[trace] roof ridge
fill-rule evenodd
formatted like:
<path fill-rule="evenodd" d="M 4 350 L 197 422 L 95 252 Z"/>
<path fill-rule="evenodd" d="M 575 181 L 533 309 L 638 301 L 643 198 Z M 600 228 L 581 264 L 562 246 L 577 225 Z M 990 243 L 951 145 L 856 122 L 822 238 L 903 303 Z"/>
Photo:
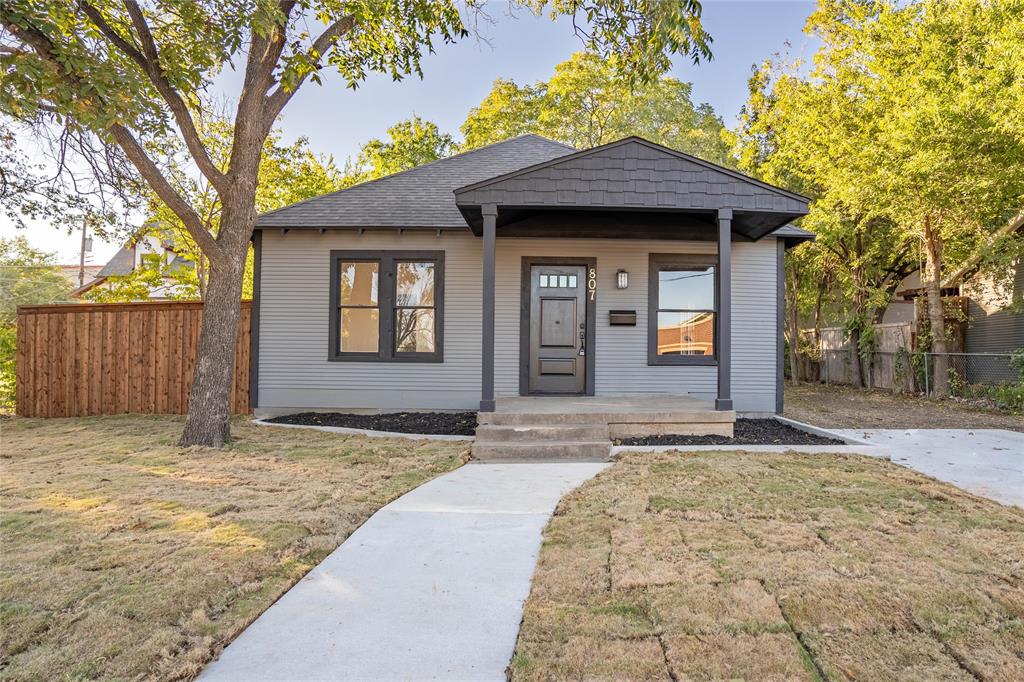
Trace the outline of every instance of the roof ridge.
<path fill-rule="evenodd" d="M 312 201 L 339 194 L 356 188 L 363 187 L 431 166 L 479 152 L 525 138 L 535 138 L 544 142 L 561 146 L 575 152 L 579 150 L 567 144 L 532 133 L 524 133 L 513 137 L 504 139 L 479 147 L 461 152 L 400 171 L 359 183 L 327 193 L 318 195 L 271 210 L 261 214 L 257 217 L 268 216 Z"/>
<path fill-rule="evenodd" d="M 471 190 L 478 189 L 564 162 L 571 158 L 580 158 L 630 143 L 637 143 L 648 147 L 683 159 L 703 167 L 759 186 L 771 192 L 799 200 L 809 202 L 810 198 L 778 186 L 763 181 L 743 173 L 635 135 L 630 135 L 623 138 L 582 150 L 578 150 L 574 153 L 541 162 L 459 187 L 454 190 L 455 195 Z"/>

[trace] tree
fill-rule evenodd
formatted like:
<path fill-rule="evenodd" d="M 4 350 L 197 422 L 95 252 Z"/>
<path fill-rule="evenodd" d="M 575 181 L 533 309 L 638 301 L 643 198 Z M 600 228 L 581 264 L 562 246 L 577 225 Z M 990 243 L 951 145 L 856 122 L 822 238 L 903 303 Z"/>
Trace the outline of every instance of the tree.
<path fill-rule="evenodd" d="M 1008 126 L 1004 118 L 1012 108 L 1020 108 L 1021 82 L 1024 78 L 1024 2 L 987 3 L 976 0 L 944 0 L 904 6 L 878 2 L 861 7 L 846 3 L 825 3 L 811 21 L 834 48 L 825 52 L 823 61 L 837 78 L 853 84 L 863 97 L 873 102 L 876 116 L 876 181 L 883 190 L 880 206 L 910 238 L 920 242 L 924 263 L 922 274 L 932 350 L 936 353 L 934 392 L 944 395 L 949 379 L 944 355 L 948 349 L 941 285 L 948 265 L 966 259 L 979 243 L 1024 205 L 1024 128 Z"/>
<path fill-rule="evenodd" d="M 526 133 L 535 133 L 581 148 L 588 148 L 632 135 L 640 136 L 715 163 L 733 165 L 728 144 L 723 138 L 724 125 L 709 104 L 694 105 L 691 99 L 692 85 L 664 75 L 647 82 L 635 83 L 615 69 L 614 64 L 592 53 L 580 52 L 556 66 L 551 80 L 520 86 L 510 80 L 499 79 L 482 102 L 472 110 L 461 127 L 466 148 L 474 148 Z"/>
<path fill-rule="evenodd" d="M 56 265 L 54 254 L 33 248 L 24 237 L 19 236 L 12 239 L 0 238 L 0 405 L 13 403 L 15 389 L 14 376 L 16 325 L 16 311 L 18 306 L 45 304 L 66 300 L 72 288 L 71 282 L 62 276 Z"/>
<path fill-rule="evenodd" d="M 765 180 L 812 197 L 809 214 L 801 220 L 801 226 L 817 233 L 816 243 L 802 247 L 800 257 L 790 258 L 787 270 L 787 330 L 794 379 L 798 378 L 799 333 L 800 320 L 812 314 L 820 331 L 821 309 L 828 303 L 847 330 L 853 347 L 851 375 L 855 385 L 863 385 L 866 374 L 860 360 L 871 356 L 871 324 L 879 319 L 898 284 L 913 269 L 912 244 L 889 217 L 877 211 L 879 187 L 866 180 L 873 167 L 872 120 L 860 110 L 866 105 L 840 82 L 804 79 L 799 64 L 776 64 L 768 60 L 750 77 L 750 96 L 741 113 L 741 122 L 733 140 L 740 168 Z M 821 289 L 825 272 L 829 274 L 830 292 Z"/>
<path fill-rule="evenodd" d="M 230 439 L 229 400 L 245 263 L 257 211 L 258 170 L 265 142 L 283 108 L 306 81 L 320 82 L 322 70 L 332 66 L 353 89 L 371 72 L 387 73 L 395 79 L 420 73 L 421 57 L 438 42 L 453 42 L 468 33 L 453 0 L 303 0 L 261 0 L 229 5 L 211 0 L 80 0 L 6 0 L 0 7 L 0 62 L 5 76 L 0 83 L 0 112 L 43 131 L 59 125 L 101 145 L 107 167 L 118 170 L 117 177 L 140 178 L 179 220 L 209 262 L 206 303 L 186 421 L 180 444 L 219 446 Z M 533 11 L 586 16 L 584 44 L 606 57 L 616 56 L 623 69 L 642 82 L 666 70 L 673 54 L 689 55 L 695 60 L 709 55 L 709 41 L 700 24 L 700 4 L 695 0 L 674 3 L 646 0 L 520 0 Z M 228 66 L 242 71 L 242 85 L 232 117 L 231 153 L 219 163 L 199 132 L 211 109 L 209 91 L 215 76 Z M 217 234 L 212 233 L 199 208 L 176 188 L 175 176 L 196 172 L 219 197 L 220 213 Z M 469 2 L 467 12 L 481 11 L 478 2 Z M 187 152 L 173 153 L 181 144 Z"/>
<path fill-rule="evenodd" d="M 1024 205 L 1024 130 L 1019 104 L 1024 84 L 1024 32 L 1024 4 L 1018 0 L 1001 3 L 964 0 L 899 3 L 826 0 L 808 20 L 807 28 L 823 41 L 811 71 L 805 74 L 797 63 L 779 68 L 769 64 L 756 73 L 737 139 L 740 166 L 773 180 L 795 182 L 816 199 L 802 225 L 820 233 L 815 250 L 834 259 L 839 293 L 849 305 L 844 317 L 854 347 L 870 357 L 872 329 L 900 280 L 922 260 L 931 351 L 947 351 L 940 283 L 949 266 L 963 260 Z M 940 394 L 947 379 L 940 354 L 935 373 Z"/>
<path fill-rule="evenodd" d="M 455 143 L 451 135 L 441 132 L 435 123 L 415 117 L 399 122 L 387 129 L 388 141 L 375 138 L 362 145 L 356 159 L 347 163 L 343 183 L 345 187 L 406 170 L 450 155 L 455 150 Z"/>
<path fill-rule="evenodd" d="M 117 302 L 143 300 L 159 289 L 162 296 L 178 299 L 205 299 L 209 263 L 178 217 L 157 196 L 150 194 L 143 226 L 131 236 L 132 242 L 150 236 L 172 246 L 181 260 L 146 262 L 128 275 L 110 277 L 103 286 L 94 288 L 85 294 L 85 298 L 99 302 Z M 256 196 L 256 209 L 262 213 L 345 187 L 345 180 L 331 158 L 313 152 L 306 137 L 300 137 L 289 145 L 282 141 L 280 131 L 275 130 L 267 137 L 260 162 Z M 176 178 L 176 191 L 189 198 L 190 203 L 198 207 L 208 230 L 215 235 L 218 231 L 221 208 L 219 195 L 200 178 Z M 214 158 L 226 159 L 230 152 L 231 126 L 222 119 L 214 119 L 203 130 L 204 142 Z M 253 260 L 251 252 L 247 258 L 243 279 L 242 298 L 252 296 Z"/>

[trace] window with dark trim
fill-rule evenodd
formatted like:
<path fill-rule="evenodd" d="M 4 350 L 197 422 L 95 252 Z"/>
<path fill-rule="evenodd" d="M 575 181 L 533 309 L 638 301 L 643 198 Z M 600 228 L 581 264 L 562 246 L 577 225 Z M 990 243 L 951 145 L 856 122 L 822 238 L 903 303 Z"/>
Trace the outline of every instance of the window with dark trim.
<path fill-rule="evenodd" d="M 717 363 L 715 340 L 717 288 L 717 262 L 716 257 L 684 254 L 651 254 L 649 266 L 648 346 L 648 363 L 654 365 L 712 365 Z"/>
<path fill-rule="evenodd" d="M 443 305 L 444 251 L 331 251 L 331 275 L 329 361 L 441 362 L 443 358 Z"/>

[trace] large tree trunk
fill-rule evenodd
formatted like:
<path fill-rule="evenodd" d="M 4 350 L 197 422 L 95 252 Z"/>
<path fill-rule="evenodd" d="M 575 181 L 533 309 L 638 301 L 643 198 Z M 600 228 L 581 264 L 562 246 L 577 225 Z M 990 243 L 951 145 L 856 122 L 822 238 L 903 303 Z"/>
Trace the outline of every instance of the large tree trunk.
<path fill-rule="evenodd" d="M 941 294 L 941 285 L 943 265 L 943 240 L 938 227 L 931 215 L 926 215 L 924 221 L 924 241 L 926 260 L 922 280 L 925 296 L 932 352 L 938 354 L 934 356 L 933 370 L 931 380 L 932 395 L 944 396 L 949 393 L 948 359 L 944 354 L 948 352 L 948 348 L 944 320 L 944 307 Z"/>
<path fill-rule="evenodd" d="M 232 196 L 225 204 L 220 225 L 219 241 L 224 251 L 216 258 L 207 258 L 207 280 L 202 321 L 186 422 L 179 444 L 183 446 L 197 445 L 220 447 L 230 440 L 230 414 L 235 354 L 241 314 L 241 296 L 249 241 L 255 221 L 254 197 L 247 201 L 245 196 Z"/>

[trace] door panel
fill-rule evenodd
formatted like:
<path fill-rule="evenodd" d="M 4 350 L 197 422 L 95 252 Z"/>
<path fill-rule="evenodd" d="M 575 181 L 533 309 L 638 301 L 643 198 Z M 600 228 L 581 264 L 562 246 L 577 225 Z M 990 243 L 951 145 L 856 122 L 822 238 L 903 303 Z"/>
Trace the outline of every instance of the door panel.
<path fill-rule="evenodd" d="M 586 271 L 584 266 L 543 264 L 531 266 L 530 278 L 529 393 L 583 394 L 585 390 L 586 358 L 586 310 L 585 293 Z"/>
<path fill-rule="evenodd" d="M 540 309 L 540 326 L 541 330 L 540 343 L 541 348 L 566 347 L 574 347 L 576 336 L 575 322 L 576 318 L 576 299 L 542 298 Z"/>

